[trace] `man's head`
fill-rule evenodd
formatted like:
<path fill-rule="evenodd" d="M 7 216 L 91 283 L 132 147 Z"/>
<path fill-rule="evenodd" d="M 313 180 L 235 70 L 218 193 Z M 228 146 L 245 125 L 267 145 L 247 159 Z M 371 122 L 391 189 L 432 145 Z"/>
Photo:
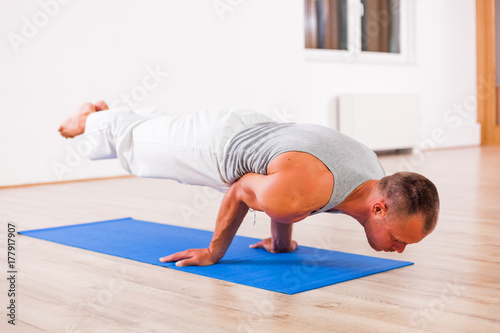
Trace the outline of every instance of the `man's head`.
<path fill-rule="evenodd" d="M 420 174 L 409 172 L 399 172 L 383 178 L 377 182 L 370 204 L 370 216 L 364 225 L 368 241 L 375 250 L 393 251 L 402 252 L 407 244 L 417 243 L 432 232 L 436 227 L 439 211 L 439 197 L 435 185 L 428 179 Z"/>

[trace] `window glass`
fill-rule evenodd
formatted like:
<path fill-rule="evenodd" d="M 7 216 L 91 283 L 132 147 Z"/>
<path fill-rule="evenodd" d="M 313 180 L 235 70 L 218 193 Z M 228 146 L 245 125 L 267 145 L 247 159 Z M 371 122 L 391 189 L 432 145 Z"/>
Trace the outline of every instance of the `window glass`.
<path fill-rule="evenodd" d="M 347 23 L 348 18 L 347 13 L 347 0 L 305 0 L 305 48 L 325 49 L 348 50 Z"/>
<path fill-rule="evenodd" d="M 361 0 L 363 7 L 363 13 L 361 20 L 362 51 L 379 52 L 400 53 L 400 0 Z"/>

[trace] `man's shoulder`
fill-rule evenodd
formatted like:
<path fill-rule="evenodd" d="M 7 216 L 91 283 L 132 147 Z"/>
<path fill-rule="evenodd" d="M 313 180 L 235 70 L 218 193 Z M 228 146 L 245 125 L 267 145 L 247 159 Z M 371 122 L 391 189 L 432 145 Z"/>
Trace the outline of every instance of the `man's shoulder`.
<path fill-rule="evenodd" d="M 269 174 L 273 174 L 277 175 L 278 181 L 281 186 L 285 187 L 294 192 L 301 198 L 303 204 L 311 209 L 311 211 L 321 208 L 328 203 L 333 192 L 334 182 L 334 177 L 331 171 L 317 158 L 307 153 L 294 151 L 281 154 L 270 163 Z"/>

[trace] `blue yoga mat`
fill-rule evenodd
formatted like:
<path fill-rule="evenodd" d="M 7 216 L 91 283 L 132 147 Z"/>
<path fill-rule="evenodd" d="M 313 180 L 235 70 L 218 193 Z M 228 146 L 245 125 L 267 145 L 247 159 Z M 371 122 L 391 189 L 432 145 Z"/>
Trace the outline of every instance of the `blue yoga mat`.
<path fill-rule="evenodd" d="M 208 246 L 212 237 L 212 232 L 137 220 L 129 218 L 19 232 L 24 235 L 75 247 L 125 258 L 227 281 L 287 294 L 293 294 L 326 286 L 345 281 L 410 265 L 411 262 L 392 260 L 301 246 L 295 251 L 290 253 L 272 254 L 263 249 L 250 249 L 249 245 L 260 240 L 241 236 L 236 236 L 226 254 L 216 265 L 202 267 L 176 267 L 174 263 L 161 263 L 158 258 L 190 248 L 204 248 Z"/>

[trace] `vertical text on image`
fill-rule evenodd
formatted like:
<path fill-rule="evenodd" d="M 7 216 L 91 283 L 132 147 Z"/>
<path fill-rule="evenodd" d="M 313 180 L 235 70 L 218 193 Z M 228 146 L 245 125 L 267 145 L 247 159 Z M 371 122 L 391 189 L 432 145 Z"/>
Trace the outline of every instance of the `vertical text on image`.
<path fill-rule="evenodd" d="M 15 325 L 16 315 L 16 286 L 17 282 L 16 255 L 16 243 L 15 239 L 16 235 L 16 225 L 9 222 L 7 225 L 7 273 L 8 289 L 7 294 L 8 296 L 7 317 L 8 324 Z"/>

